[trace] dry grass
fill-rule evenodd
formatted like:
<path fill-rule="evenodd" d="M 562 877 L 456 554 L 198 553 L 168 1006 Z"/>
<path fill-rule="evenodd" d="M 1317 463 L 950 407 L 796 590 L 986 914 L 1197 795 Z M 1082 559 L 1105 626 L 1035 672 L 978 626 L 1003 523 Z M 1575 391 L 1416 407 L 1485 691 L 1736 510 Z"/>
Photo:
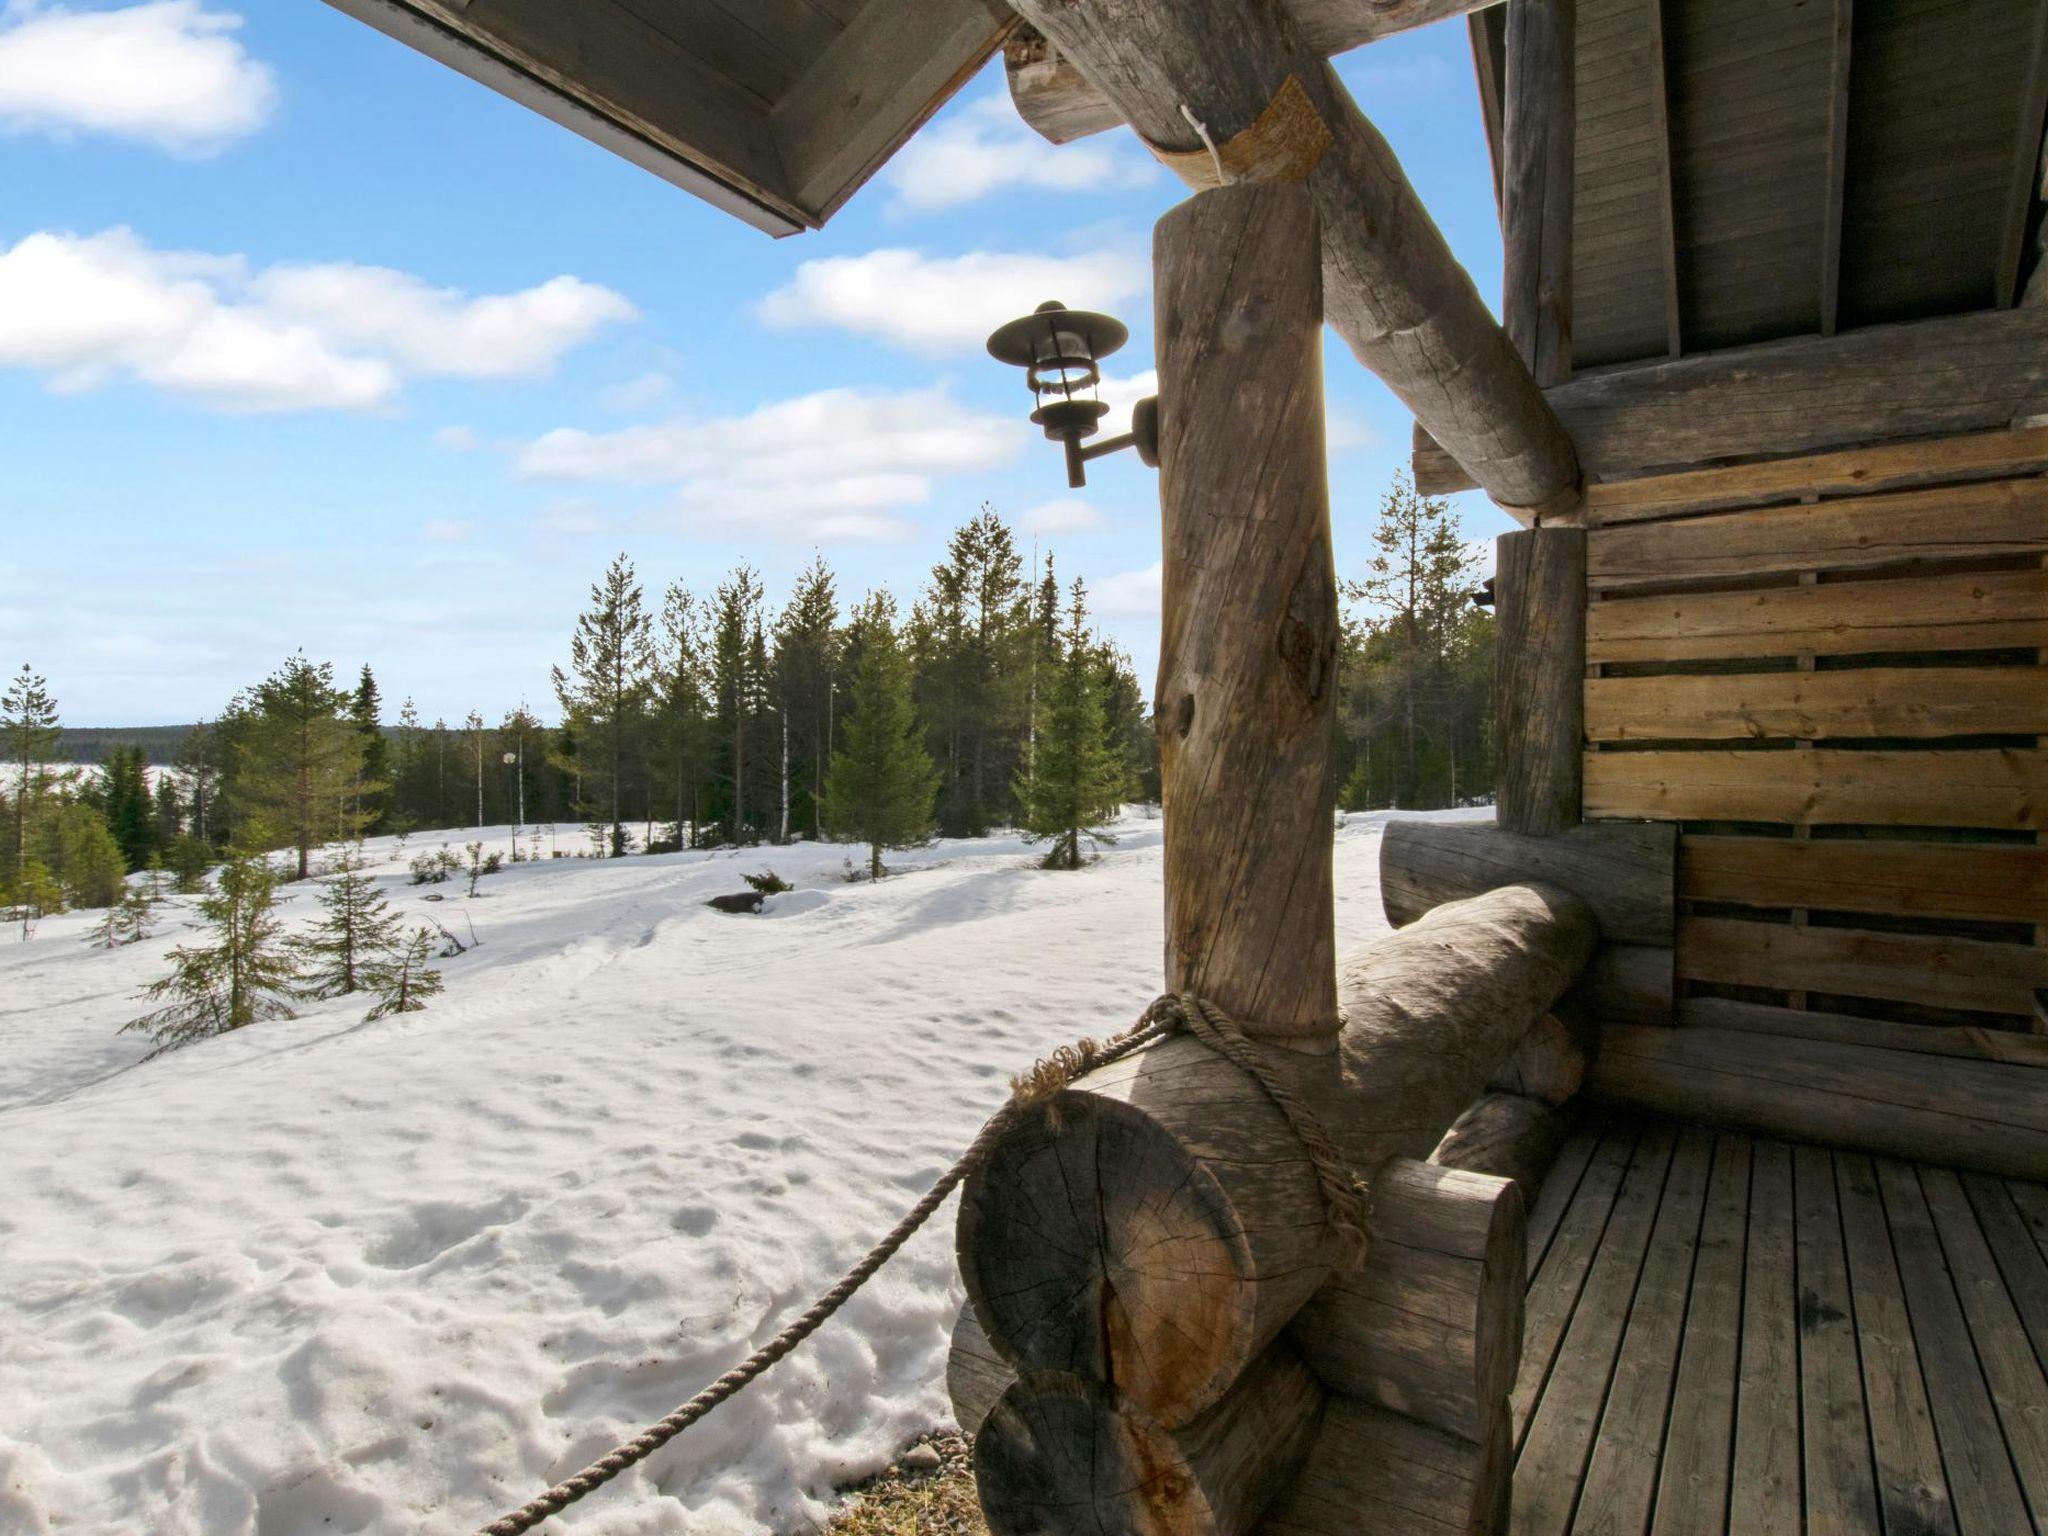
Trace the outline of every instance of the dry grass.
<path fill-rule="evenodd" d="M 918 1442 L 937 1452 L 940 1460 L 936 1470 L 909 1470 L 899 1463 L 872 1479 L 849 1489 L 846 1502 L 826 1527 L 827 1536 L 988 1536 L 977 1498 L 969 1457 L 970 1443 L 957 1433 L 936 1433 Z"/>

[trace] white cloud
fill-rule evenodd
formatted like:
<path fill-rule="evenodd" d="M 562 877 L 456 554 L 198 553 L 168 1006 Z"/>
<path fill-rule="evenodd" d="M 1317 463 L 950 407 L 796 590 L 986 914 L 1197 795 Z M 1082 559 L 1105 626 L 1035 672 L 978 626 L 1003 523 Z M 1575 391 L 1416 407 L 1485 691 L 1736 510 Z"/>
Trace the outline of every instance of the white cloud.
<path fill-rule="evenodd" d="M 1063 534 L 1083 532 L 1101 526 L 1102 518 L 1098 510 L 1089 503 L 1075 496 L 1049 501 L 1027 509 L 1017 519 L 1023 532 L 1041 535 Z"/>
<path fill-rule="evenodd" d="M 674 381 L 665 373 L 651 371 L 633 379 L 607 388 L 599 395 L 600 402 L 606 409 L 623 414 L 647 411 L 665 402 L 673 393 Z"/>
<path fill-rule="evenodd" d="M 939 389 L 895 392 L 834 389 L 767 404 L 743 416 L 679 419 L 600 433 L 564 427 L 526 444 L 517 459 L 519 472 L 534 479 L 673 486 L 672 514 L 700 527 L 756 525 L 780 537 L 842 541 L 873 541 L 905 537 L 912 529 L 901 513 L 929 500 L 935 478 L 989 469 L 1013 455 L 1024 437 L 1021 422 L 970 410 Z"/>
<path fill-rule="evenodd" d="M 438 447 L 451 452 L 464 453 L 473 451 L 479 447 L 480 441 L 476 431 L 465 425 L 449 425 L 441 428 L 434 433 L 433 440 Z"/>
<path fill-rule="evenodd" d="M 1146 369 L 1131 375 L 1105 374 L 1098 388 L 1098 397 L 1111 408 L 1100 424 L 1100 435 L 1106 437 L 1122 435 L 1132 430 L 1132 411 L 1139 399 L 1159 393 L 1157 369 Z"/>
<path fill-rule="evenodd" d="M 1326 449 L 1333 454 L 1370 447 L 1381 441 L 1381 436 L 1371 423 L 1346 408 L 1326 404 Z"/>
<path fill-rule="evenodd" d="M 141 140 L 181 153 L 204 153 L 255 131 L 271 117 L 277 94 L 272 71 L 249 56 L 233 34 L 243 23 L 236 14 L 207 8 L 202 0 L 158 0 L 111 10 L 84 10 L 23 0 L 0 11 L 0 122 L 15 131 L 90 132 Z"/>
<path fill-rule="evenodd" d="M 391 269 L 340 265 L 276 266 L 252 273 L 244 257 L 156 250 L 123 227 L 94 236 L 38 231 L 0 253 L 0 365 L 40 372 L 59 392 L 80 391 L 126 377 L 239 411 L 372 408 L 393 399 L 408 377 L 494 378 L 540 374 L 605 323 L 633 316 L 631 304 L 610 290 L 564 276 L 519 293 L 472 297 Z"/>
<path fill-rule="evenodd" d="M 1144 290 L 1148 275 L 1136 255 L 1103 250 L 1069 257 L 980 252 L 935 258 L 914 249 L 886 248 L 860 255 L 804 261 L 790 283 L 762 300 L 759 313 L 769 325 L 787 329 L 828 326 L 879 337 L 915 349 L 928 351 L 980 345 L 995 327 L 1054 297 L 1074 308 L 1113 308 Z"/>
<path fill-rule="evenodd" d="M 917 211 L 945 208 L 979 199 L 999 189 L 1025 187 L 1065 192 L 1113 189 L 1145 185 L 1154 179 L 1158 168 L 1150 159 L 1132 154 L 1120 143 L 1098 140 L 1058 147 L 1046 142 L 1018 117 L 1006 93 L 986 97 L 923 131 L 907 143 L 883 172 L 899 208 Z"/>
<path fill-rule="evenodd" d="M 425 541 L 439 543 L 453 543 L 467 540 L 475 531 L 474 523 L 465 519 L 430 519 L 421 526 L 420 535 Z"/>
<path fill-rule="evenodd" d="M 1148 567 L 1112 575 L 1093 589 L 1092 605 L 1100 616 L 1132 618 L 1157 617 L 1162 611 L 1163 562 L 1155 562 Z"/>

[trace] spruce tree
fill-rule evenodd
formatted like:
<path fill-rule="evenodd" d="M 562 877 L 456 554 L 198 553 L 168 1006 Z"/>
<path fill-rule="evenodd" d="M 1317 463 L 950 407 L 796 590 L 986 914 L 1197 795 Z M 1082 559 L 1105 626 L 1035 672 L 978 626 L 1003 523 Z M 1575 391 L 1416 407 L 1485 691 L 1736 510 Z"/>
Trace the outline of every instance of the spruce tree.
<path fill-rule="evenodd" d="M 609 565 L 602 580 L 591 588 L 591 606 L 579 617 L 571 642 L 569 671 L 553 668 L 554 689 L 566 714 L 583 723 L 579 744 L 582 770 L 604 786 L 602 808 L 609 823 L 609 852 L 615 857 L 624 855 L 623 790 L 625 769 L 643 719 L 652 652 L 651 625 L 630 560 L 622 553 Z"/>
<path fill-rule="evenodd" d="M 823 787 L 826 763 L 831 754 L 832 690 L 839 651 L 837 581 L 821 555 L 799 575 L 789 601 L 776 621 L 774 664 L 778 701 L 793 757 L 791 796 L 793 822 L 809 827 L 812 837 L 823 837 Z"/>
<path fill-rule="evenodd" d="M 295 958 L 276 911 L 275 876 L 262 854 L 233 857 L 221 868 L 214 891 L 200 901 L 199 912 L 209 925 L 209 943 L 176 947 L 172 953 L 173 972 L 145 990 L 144 999 L 164 1005 L 122 1027 L 148 1036 L 157 1045 L 151 1056 L 268 1019 L 289 1018 L 301 986 Z"/>
<path fill-rule="evenodd" d="M 188 731 L 180 744 L 174 762 L 178 777 L 186 785 L 185 797 L 188 812 L 185 831 L 200 844 L 212 845 L 219 831 L 219 816 L 216 802 L 220 777 L 219 739 L 213 727 L 207 722 L 201 722 Z"/>
<path fill-rule="evenodd" d="M 0 697 L 0 748 L 13 771 L 13 820 L 9 871 L 19 871 L 28 861 L 29 824 L 48 785 L 47 769 L 55 754 L 60 732 L 57 704 L 44 679 L 24 664 Z"/>
<path fill-rule="evenodd" d="M 754 817 L 749 795 L 758 770 L 752 760 L 756 722 L 762 683 L 755 670 L 759 662 L 755 640 L 760 631 L 763 590 L 757 572 L 742 565 L 717 589 L 711 627 L 710 680 L 716 738 L 716 778 L 723 793 L 718 818 L 724 823 L 727 839 L 736 844 L 747 840 Z"/>
<path fill-rule="evenodd" d="M 400 943 L 399 919 L 363 865 L 360 847 L 342 855 L 332 876 L 322 881 L 319 902 L 324 914 L 314 931 L 296 941 L 304 960 L 306 995 L 323 998 L 351 994 L 369 985 L 382 956 Z"/>
<path fill-rule="evenodd" d="M 1051 841 L 1042 865 L 1049 869 L 1078 869 L 1083 863 L 1083 844 L 1108 844 L 1115 840 L 1097 825 L 1112 816 L 1129 776 L 1111 735 L 1104 704 L 1100 655 L 1088 631 L 1084 584 L 1078 577 L 1073 583 L 1062 650 L 1044 690 L 1034 773 L 1017 785 L 1029 838 Z"/>
<path fill-rule="evenodd" d="M 859 660 L 854 679 L 851 716 L 844 725 L 842 746 L 831 760 L 826 788 L 826 822 L 835 838 L 868 845 L 870 879 L 884 876 L 883 850 L 921 845 L 931 837 L 938 777 L 923 744 L 914 709 L 909 664 L 895 630 L 895 604 L 886 592 L 871 594 L 857 616 L 855 641 Z"/>
<path fill-rule="evenodd" d="M 359 834 L 369 815 L 361 807 L 362 738 L 343 713 L 348 699 L 334 685 L 332 665 L 312 663 L 297 653 L 251 692 L 233 763 L 233 789 L 249 824 L 237 830 L 243 843 L 292 847 L 296 856 L 296 879 L 309 877 L 311 849 L 335 836 L 348 840 Z"/>
<path fill-rule="evenodd" d="M 357 734 L 360 746 L 360 795 L 364 814 L 362 825 L 364 831 L 381 830 L 388 815 L 392 774 L 389 749 L 381 724 L 381 694 L 370 665 L 365 662 L 348 705 L 348 719 Z"/>
<path fill-rule="evenodd" d="M 698 825 L 702 819 L 704 781 L 708 770 L 709 722 L 705 698 L 704 647 L 701 612 L 695 596 L 679 583 L 672 583 L 664 595 L 659 642 L 657 646 L 655 695 L 659 746 L 655 756 L 671 790 L 678 848 L 694 847 Z"/>
<path fill-rule="evenodd" d="M 944 777 L 938 821 L 947 835 L 980 836 L 1009 810 L 1007 787 L 1026 751 L 1031 596 L 1011 531 L 986 503 L 978 515 L 952 534 L 945 563 L 935 568 L 914 620 L 920 705 Z"/>
<path fill-rule="evenodd" d="M 431 964 L 435 935 L 431 929 L 423 926 L 417 928 L 382 961 L 374 972 L 371 984 L 379 999 L 365 1015 L 366 1021 L 401 1013 L 424 1010 L 428 999 L 443 992 L 443 977 Z"/>
<path fill-rule="evenodd" d="M 147 781 L 147 758 L 140 745 L 117 745 L 110 748 L 101 766 L 96 792 L 104 817 L 130 872 L 143 868 L 155 843 L 156 810 Z"/>
<path fill-rule="evenodd" d="M 21 938 L 24 942 L 32 936 L 34 925 L 43 916 L 63 910 L 63 890 L 41 860 L 31 856 L 16 869 L 7 897 L 21 926 Z"/>

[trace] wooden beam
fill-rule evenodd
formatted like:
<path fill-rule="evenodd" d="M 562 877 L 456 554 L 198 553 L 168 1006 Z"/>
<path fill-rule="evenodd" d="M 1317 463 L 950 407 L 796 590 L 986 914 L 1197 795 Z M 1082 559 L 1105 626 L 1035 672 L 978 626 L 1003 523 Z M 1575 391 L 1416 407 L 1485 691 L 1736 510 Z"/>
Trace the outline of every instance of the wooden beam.
<path fill-rule="evenodd" d="M 1669 945 L 1674 936 L 1677 828 L 1671 823 L 1583 824 L 1553 836 L 1520 836 L 1493 823 L 1398 819 L 1388 823 L 1381 841 L 1380 880 L 1383 909 L 1392 926 L 1405 927 L 1444 902 L 1466 898 L 1502 885 L 1531 882 L 1560 886 L 1587 901 L 1596 915 L 1603 940 L 1610 943 Z"/>
<path fill-rule="evenodd" d="M 2008 308 L 2019 301 L 2026 235 L 2036 200 L 2048 174 L 2048 146 L 2044 146 L 2044 119 L 2048 119 L 2048 7 L 2036 5 L 2033 31 L 2015 133 L 2012 164 L 1997 259 L 1996 292 L 1998 305 Z"/>
<path fill-rule="evenodd" d="M 1540 387 L 1563 383 L 1572 372 L 1571 334 L 1576 50 L 1576 0 L 1507 0 L 1506 91 L 1503 121 L 1503 234 L 1504 252 L 1503 323 Z"/>
<path fill-rule="evenodd" d="M 1466 19 L 1498 216 L 1504 209 L 1503 121 L 1505 61 L 1505 8 L 1496 6 L 1472 12 Z"/>
<path fill-rule="evenodd" d="M 1839 305 L 1843 210 L 1848 145 L 1849 97 L 1854 0 L 1833 0 L 1833 32 L 1826 135 L 1826 162 L 1819 304 L 1820 334 L 1830 337 L 1836 333 Z"/>
<path fill-rule="evenodd" d="M 2022 748 L 1934 750 L 1820 750 L 1763 750 L 1602 751 L 1588 754 L 1585 766 L 1585 809 L 1593 817 L 1747 821 L 1804 825 L 1890 825 L 2035 829 L 2042 804 L 2048 804 L 2048 750 Z"/>
<path fill-rule="evenodd" d="M 1357 354 L 1475 475 L 1497 502 L 1534 514 L 1576 501 L 1579 474 L 1573 449 L 1520 360 L 1425 210 L 1383 137 L 1359 111 L 1329 66 L 1276 7 L 1225 0 L 1186 0 L 1170 6 L 1135 0 L 1020 0 L 1017 9 L 1107 92 L 1154 150 L 1181 158 L 1191 177 L 1210 175 L 1201 137 L 1182 114 L 1184 106 L 1223 150 L 1241 163 L 1269 150 L 1266 178 L 1304 177 L 1323 225 L 1325 315 Z"/>
<path fill-rule="evenodd" d="M 1584 682 L 1586 738 L 1594 742 L 1879 738 L 1909 739 L 1996 734 L 2048 734 L 2048 673 L 2037 666 L 1926 667 L 1591 678 Z"/>
<path fill-rule="evenodd" d="M 1314 201 L 1303 186 L 1242 184 L 1208 192 L 1169 211 L 1155 229 L 1155 325 L 1160 383 L 1159 451 L 1164 560 L 1160 669 L 1155 694 L 1165 812 L 1166 989 L 1204 995 L 1235 1016 L 1329 1050 L 1336 1024 L 1332 835 L 1338 615 L 1323 436 L 1320 245 Z"/>
<path fill-rule="evenodd" d="M 1683 840 L 1679 871 L 1679 892 L 1688 899 L 1771 908 L 1800 908 L 1998 922 L 2033 922 L 2048 909 L 2048 847 L 1878 839 L 1805 840 L 1783 837 L 1688 835 Z"/>
<path fill-rule="evenodd" d="M 1646 7 L 1651 77 L 1650 102 L 1656 151 L 1657 196 L 1667 355 L 1675 359 L 1683 353 L 1683 312 L 1678 272 L 1676 219 L 1669 103 L 1668 68 L 1662 0 L 1639 0 Z"/>
<path fill-rule="evenodd" d="M 1068 57 L 1034 28 L 1026 28 L 1013 38 L 1004 55 L 1011 97 L 1020 116 L 1043 137 L 1058 145 L 1124 125 L 1126 118 L 1109 97 Z M 1330 0 L 1287 0 L 1285 7 L 1306 45 L 1326 57 L 1349 51 L 1374 40 L 1500 4 L 1499 0 Z"/>
<path fill-rule="evenodd" d="M 1603 481 L 1724 461 L 1771 458 L 1916 437 L 1935 437 L 2003 429 L 2048 412 L 2048 304 L 1861 329 L 1830 338 L 1803 337 L 1579 376 L 1543 393 L 1574 440 L 1589 478 Z M 1418 446 L 1413 459 L 1417 488 L 1427 495 L 1474 488 L 1475 482 L 1434 442 Z"/>
<path fill-rule="evenodd" d="M 1581 528 L 1538 528 L 1513 531 L 1497 538 L 1496 608 L 1495 763 L 1497 819 L 1503 830 L 1540 837 L 1554 835 L 1578 824 L 1581 813 L 1581 760 L 1584 724 L 1585 618 L 1587 599 L 1587 532 Z"/>

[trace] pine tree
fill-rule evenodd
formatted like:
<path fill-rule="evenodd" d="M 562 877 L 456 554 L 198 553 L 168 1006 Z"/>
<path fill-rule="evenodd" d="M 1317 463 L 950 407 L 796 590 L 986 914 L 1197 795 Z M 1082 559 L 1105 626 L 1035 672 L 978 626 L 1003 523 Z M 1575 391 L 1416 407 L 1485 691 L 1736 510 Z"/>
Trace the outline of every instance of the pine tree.
<path fill-rule="evenodd" d="M 655 757 L 665 780 L 671 787 L 678 848 L 693 847 L 703 812 L 703 788 L 708 766 L 708 719 L 705 698 L 702 616 L 695 597 L 680 583 L 671 584 L 664 596 L 656 663 L 655 695 L 659 745 Z"/>
<path fill-rule="evenodd" d="M 44 679 L 24 664 L 0 697 L 0 746 L 14 775 L 11 869 L 20 870 L 28 861 L 29 824 L 48 785 L 47 767 L 54 758 L 60 731 L 57 704 Z"/>
<path fill-rule="evenodd" d="M 332 876 L 322 881 L 319 901 L 324 915 L 315 929 L 296 943 L 305 961 L 306 996 L 329 997 L 350 994 L 367 987 L 381 956 L 399 944 L 399 919 L 373 877 L 364 871 L 360 847 L 342 855 Z"/>
<path fill-rule="evenodd" d="M 985 504 L 978 515 L 952 534 L 945 563 L 935 568 L 914 622 L 920 688 L 919 700 L 944 777 L 938 821 L 947 835 L 980 836 L 1010 808 L 1004 787 L 1011 783 L 1027 742 L 1028 656 L 1031 599 L 1012 534 L 992 508 Z"/>
<path fill-rule="evenodd" d="M 884 849 L 918 846 L 930 839 L 938 784 L 932 762 L 924 747 L 914 710 L 909 664 L 895 630 L 895 604 L 886 592 L 871 594 L 856 620 L 858 663 L 852 693 L 852 712 L 844 727 L 844 743 L 832 759 L 826 787 L 826 823 L 836 838 L 868 845 L 870 879 L 884 876 Z"/>
<path fill-rule="evenodd" d="M 380 830 L 387 817 L 392 776 L 389 749 L 381 724 L 381 694 L 369 663 L 364 663 L 348 705 L 348 719 L 357 734 L 360 745 L 360 797 L 364 831 Z"/>
<path fill-rule="evenodd" d="M 1112 739 L 1104 706 L 1100 655 L 1088 632 L 1084 585 L 1078 577 L 1073 583 L 1062 650 L 1047 687 L 1037 739 L 1035 772 L 1017 788 L 1024 808 L 1024 825 L 1032 840 L 1049 839 L 1051 844 L 1043 863 L 1047 869 L 1079 869 L 1083 861 L 1083 844 L 1111 843 L 1114 839 L 1097 825 L 1114 814 L 1117 802 L 1128 783 L 1128 773 Z"/>
<path fill-rule="evenodd" d="M 220 871 L 214 891 L 199 902 L 199 912 L 209 923 L 211 943 L 172 950 L 173 972 L 147 989 L 144 998 L 164 1005 L 128 1023 L 122 1030 L 143 1033 L 157 1044 L 152 1057 L 196 1041 L 270 1019 L 290 1017 L 301 986 L 293 951 L 276 911 L 275 876 L 263 855 L 244 855 L 231 859 Z"/>
<path fill-rule="evenodd" d="M 832 695 L 839 648 L 836 578 L 821 556 L 817 556 L 799 576 L 788 603 L 776 621 L 774 662 L 779 707 L 794 760 L 790 798 L 792 820 L 809 827 L 812 837 L 823 837 L 823 787 L 826 763 L 831 754 Z"/>
<path fill-rule="evenodd" d="M 112 907 L 120 898 L 128 865 L 99 807 L 82 799 L 63 793 L 32 829 L 31 850 L 62 889 L 67 905 L 79 908 Z"/>
<path fill-rule="evenodd" d="M 371 984 L 379 999 L 365 1016 L 366 1021 L 400 1013 L 425 1010 L 427 999 L 443 992 L 443 977 L 431 964 L 435 936 L 432 930 L 423 926 L 417 928 L 377 967 Z"/>
<path fill-rule="evenodd" d="M 32 855 L 18 866 L 7 892 L 7 898 L 21 926 L 21 938 L 24 942 L 32 936 L 34 925 L 43 916 L 63 910 L 63 891 L 46 866 Z"/>
<path fill-rule="evenodd" d="M 296 879 L 309 877 L 311 849 L 334 835 L 345 842 L 359 835 L 369 816 L 360 807 L 362 738 L 343 713 L 348 699 L 335 688 L 331 664 L 313 664 L 297 653 L 249 695 L 246 728 L 241 731 L 232 765 L 233 788 L 250 824 L 237 833 L 249 845 L 289 846 L 296 851 Z"/>
<path fill-rule="evenodd" d="M 209 723 L 201 722 L 188 731 L 180 744 L 174 763 L 178 776 L 186 786 L 186 798 L 189 811 L 185 830 L 201 844 L 212 844 L 219 829 L 216 800 L 220 776 L 219 744 L 216 733 Z"/>
<path fill-rule="evenodd" d="M 710 679 L 716 737 L 717 778 L 724 792 L 721 817 L 729 842 L 746 842 L 752 823 L 749 805 L 750 772 L 759 772 L 749 760 L 762 680 L 755 673 L 757 662 L 755 641 L 760 629 L 761 582 L 752 567 L 740 566 L 717 588 L 711 634 Z"/>
<path fill-rule="evenodd" d="M 579 742 L 585 768 L 605 784 L 611 856 L 624 855 L 623 786 L 625 770 L 644 712 L 647 681 L 652 662 L 651 626 L 630 560 L 622 553 L 609 565 L 603 579 L 591 588 L 591 607 L 580 615 L 570 644 L 571 672 L 553 668 L 554 688 L 565 712 L 584 723 Z"/>

